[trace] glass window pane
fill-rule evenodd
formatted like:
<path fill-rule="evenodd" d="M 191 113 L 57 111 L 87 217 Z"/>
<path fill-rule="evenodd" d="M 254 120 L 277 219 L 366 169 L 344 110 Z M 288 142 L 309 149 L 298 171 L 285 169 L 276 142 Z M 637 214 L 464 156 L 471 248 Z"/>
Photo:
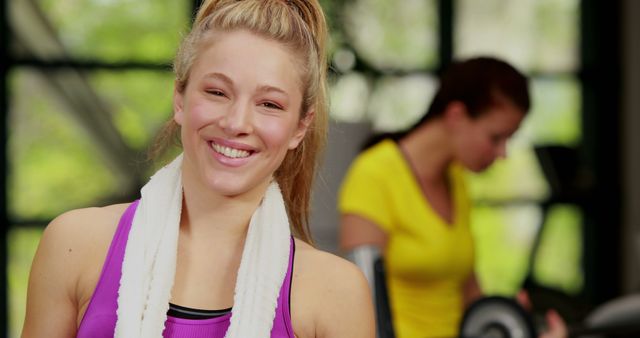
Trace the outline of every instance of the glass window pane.
<path fill-rule="evenodd" d="M 35 254 L 40 237 L 42 233 L 42 229 L 38 228 L 21 228 L 11 227 L 7 236 L 9 256 L 7 271 L 8 277 L 9 327 L 9 337 L 20 337 L 21 332 L 24 321 L 26 306 L 26 299 L 28 283 L 28 277 L 32 261 Z"/>
<path fill-rule="evenodd" d="M 455 4 L 454 51 L 455 58 L 465 58 L 476 55 L 491 55 L 503 58 L 526 71 L 561 72 L 576 71 L 579 66 L 578 56 L 579 12 L 579 0 L 522 0 L 518 1 L 504 0 L 457 0 Z"/>
<path fill-rule="evenodd" d="M 529 257 L 534 238 L 540 226 L 542 218 L 541 209 L 536 205 L 531 204 L 527 205 L 514 205 L 501 207 L 477 206 L 472 210 L 472 229 L 475 240 L 476 256 L 476 273 L 483 291 L 490 295 L 514 295 L 521 287 L 528 270 Z"/>
<path fill-rule="evenodd" d="M 539 283 L 561 290 L 569 294 L 575 294 L 581 290 L 583 282 L 582 265 L 582 213 L 579 207 L 572 205 L 556 205 L 550 209 L 546 217 L 539 248 L 536 253 L 536 258 L 534 266 L 534 276 Z"/>
<path fill-rule="evenodd" d="M 532 108 L 520 129 L 514 137 L 514 142 L 541 145 L 547 145 L 551 144 L 558 145 L 574 146 L 578 145 L 581 139 L 581 92 L 578 80 L 572 77 L 548 77 L 546 78 L 534 78 L 531 82 Z"/>
<path fill-rule="evenodd" d="M 387 76 L 379 78 L 375 84 L 368 106 L 368 114 L 374 130 L 383 132 L 401 130 L 409 127 L 414 123 L 426 112 L 428 105 L 435 94 L 437 83 L 436 79 L 429 75 L 412 75 L 410 76 Z"/>
<path fill-rule="evenodd" d="M 544 176 L 539 163 L 532 147 L 524 145 L 514 144 L 510 144 L 508 148 L 508 154 L 507 158 L 498 160 L 490 167 L 482 173 L 469 173 L 468 185 L 472 199 L 478 201 L 495 201 L 504 202 L 509 200 L 524 201 L 529 202 L 542 201 L 550 195 L 550 188 Z"/>
<path fill-rule="evenodd" d="M 37 0 L 58 37 L 71 56 L 81 58 L 98 59 L 106 61 L 134 60 L 156 62 L 165 62 L 173 58 L 181 35 L 188 26 L 192 1 L 158 0 L 142 0 L 138 1 L 118 0 L 105 1 L 101 0 L 82 1 L 76 0 Z"/>
<path fill-rule="evenodd" d="M 129 146 L 140 151 L 145 151 L 159 129 L 172 115 L 172 108 L 174 77 L 172 73 L 168 72 L 140 71 L 129 71 L 125 72 L 95 72 L 90 75 L 90 83 L 101 96 L 110 109 L 113 122 L 118 129 Z"/>
<path fill-rule="evenodd" d="M 361 122 L 366 121 L 366 110 L 369 99 L 371 89 L 367 77 L 360 73 L 354 72 L 350 72 L 339 77 L 332 83 L 330 89 L 331 99 L 330 101 L 331 117 L 340 122 Z"/>
<path fill-rule="evenodd" d="M 399 1 L 377 0 L 355 0 L 345 4 L 344 17 L 345 33 L 348 41 L 362 59 L 379 69 L 419 69 L 434 68 L 437 63 L 437 48 L 438 44 L 437 29 L 437 13 L 436 0 L 407 0 Z"/>
<path fill-rule="evenodd" d="M 328 46 L 330 50 L 334 50 L 338 46 L 342 46 L 344 43 L 344 33 L 342 23 L 342 15 L 345 1 L 341 0 L 320 0 L 320 3 L 323 9 L 329 27 L 330 41 L 329 40 L 330 46 Z"/>
<path fill-rule="evenodd" d="M 100 151 L 96 148 L 93 136 L 71 117 L 70 108 L 61 96 L 40 72 L 24 69 L 11 74 L 11 100 L 8 143 L 10 172 L 8 179 L 9 210 L 11 215 L 19 219 L 30 218 L 51 218 L 68 209 L 95 204 L 97 200 L 107 197 L 122 188 L 122 184 L 106 162 L 100 155 Z"/>

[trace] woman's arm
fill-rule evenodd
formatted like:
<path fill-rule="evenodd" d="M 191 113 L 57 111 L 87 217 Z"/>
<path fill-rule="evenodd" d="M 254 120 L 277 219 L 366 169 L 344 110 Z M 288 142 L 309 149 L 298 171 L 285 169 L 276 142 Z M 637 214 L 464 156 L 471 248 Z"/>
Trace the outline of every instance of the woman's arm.
<path fill-rule="evenodd" d="M 339 241 L 341 250 L 347 252 L 352 250 L 357 247 L 371 245 L 378 247 L 380 250 L 384 250 L 387 240 L 387 235 L 376 223 L 365 218 L 354 214 L 343 214 L 341 217 L 340 232 Z"/>
<path fill-rule="evenodd" d="M 366 280 L 360 270 L 353 265 L 340 259 L 340 262 L 336 262 L 333 276 L 327 281 L 326 296 L 322 310 L 319 314 L 318 338 L 375 338 L 375 321 L 371 293 Z M 341 284 L 340 287 L 333 286 L 329 283 Z"/>
<path fill-rule="evenodd" d="M 465 283 L 463 287 L 463 303 L 465 309 L 469 307 L 473 302 L 483 297 L 483 294 L 479 284 L 477 278 L 473 272 Z"/>
<path fill-rule="evenodd" d="M 316 250 L 305 244 L 297 244 L 292 295 L 292 318 L 296 335 L 301 338 L 375 338 L 375 325 L 373 305 L 369 288 L 361 271 L 351 263 L 334 255 Z"/>
<path fill-rule="evenodd" d="M 51 222 L 44 231 L 31 267 L 28 289 L 26 315 L 22 334 L 22 338 L 41 337 L 64 338 L 75 337 L 77 326 L 77 305 L 75 288 L 81 265 L 81 254 L 77 242 L 81 240 L 76 224 L 79 220 L 73 211 L 60 216 Z"/>
<path fill-rule="evenodd" d="M 374 275 L 374 262 L 382 253 L 387 241 L 387 236 L 380 228 L 377 224 L 362 217 L 352 214 L 344 214 L 341 218 L 339 242 L 340 248 L 346 258 L 357 266 L 362 272 L 368 283 L 371 290 L 375 290 Z"/>

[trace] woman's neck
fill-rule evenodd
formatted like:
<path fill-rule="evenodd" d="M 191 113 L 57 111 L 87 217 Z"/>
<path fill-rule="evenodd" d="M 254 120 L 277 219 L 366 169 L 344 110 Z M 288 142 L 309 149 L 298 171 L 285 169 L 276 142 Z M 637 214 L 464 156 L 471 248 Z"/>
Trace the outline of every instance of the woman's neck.
<path fill-rule="evenodd" d="M 183 176 L 183 203 L 181 221 L 181 233 L 193 237 L 232 239 L 244 240 L 251 217 L 259 205 L 268 185 L 257 187 L 243 194 L 235 196 L 227 196 L 221 195 L 209 189 L 204 185 L 194 181 L 189 177 Z"/>
<path fill-rule="evenodd" d="M 442 121 L 435 120 L 422 126 L 400 139 L 399 145 L 410 163 L 414 169 L 419 180 L 423 182 L 441 182 L 446 181 L 448 168 L 453 160 L 453 152 L 449 136 Z"/>

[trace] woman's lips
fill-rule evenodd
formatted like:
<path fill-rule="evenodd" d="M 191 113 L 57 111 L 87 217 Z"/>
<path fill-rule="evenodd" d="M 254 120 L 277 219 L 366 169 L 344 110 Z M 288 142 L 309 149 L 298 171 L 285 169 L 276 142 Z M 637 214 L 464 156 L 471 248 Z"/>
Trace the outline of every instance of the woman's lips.
<path fill-rule="evenodd" d="M 248 151 L 225 146 L 217 144 L 218 143 L 211 142 L 211 145 L 214 150 L 218 153 L 231 158 L 244 158 L 249 157 L 251 153 Z"/>
<path fill-rule="evenodd" d="M 229 142 L 213 141 L 209 141 L 209 145 L 212 150 L 213 156 L 218 162 L 226 166 L 235 167 L 243 165 L 249 161 L 252 156 L 256 151 L 245 145 L 239 145 Z M 232 143 L 235 146 L 231 146 Z"/>

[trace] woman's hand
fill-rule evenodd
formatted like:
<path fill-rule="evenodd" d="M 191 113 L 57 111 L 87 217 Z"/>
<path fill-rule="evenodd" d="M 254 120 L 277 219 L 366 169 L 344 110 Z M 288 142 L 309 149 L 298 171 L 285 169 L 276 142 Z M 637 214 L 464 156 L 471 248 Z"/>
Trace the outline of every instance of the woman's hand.
<path fill-rule="evenodd" d="M 568 332 L 567 325 L 559 314 L 554 310 L 549 310 L 546 314 L 547 330 L 538 337 L 541 338 L 564 338 L 568 337 Z"/>
<path fill-rule="evenodd" d="M 568 338 L 568 332 L 567 325 L 559 314 L 554 310 L 548 310 L 545 316 L 546 322 L 546 326 L 547 330 L 539 335 L 539 338 Z M 517 302 L 524 308 L 529 311 L 531 311 L 532 307 L 530 299 L 528 293 L 524 290 L 520 290 L 516 297 Z"/>

